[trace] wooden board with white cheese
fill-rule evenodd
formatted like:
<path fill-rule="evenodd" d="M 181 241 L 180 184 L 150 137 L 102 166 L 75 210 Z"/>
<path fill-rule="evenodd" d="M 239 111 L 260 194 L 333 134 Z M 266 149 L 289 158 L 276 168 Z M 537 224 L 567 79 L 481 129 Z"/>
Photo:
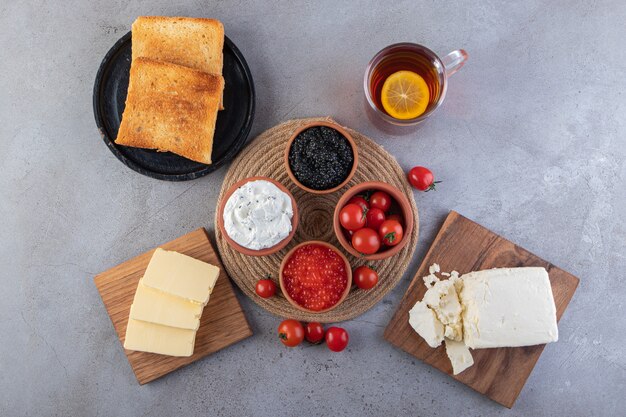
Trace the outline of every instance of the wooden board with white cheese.
<path fill-rule="evenodd" d="M 205 230 L 201 228 L 158 247 L 177 252 L 216 266 L 220 269 L 219 275 L 202 314 L 195 338 L 195 345 L 192 356 L 169 356 L 137 351 L 125 350 L 128 360 L 139 383 L 144 384 L 230 345 L 251 336 L 252 332 L 223 267 L 209 240 Z M 155 250 L 151 250 L 97 275 L 94 280 L 117 333 L 120 341 L 124 345 L 131 306 L 133 302 L 139 281 L 144 275 Z M 165 329 L 179 333 L 177 338 L 180 346 L 174 346 L 175 349 L 185 349 L 185 344 L 193 342 L 194 325 L 188 325 L 192 329 L 173 328 Z M 147 333 L 154 334 L 155 325 L 142 321 L 135 321 L 136 326 L 134 330 L 139 342 L 143 342 Z M 189 298 L 194 298 L 189 294 L 181 294 Z M 204 298 L 197 302 L 206 302 Z"/>
<path fill-rule="evenodd" d="M 512 407 L 537 361 L 545 345 L 510 348 L 472 349 L 474 365 L 457 375 L 453 375 L 451 362 L 446 353 L 445 343 L 433 350 L 416 332 L 409 324 L 409 311 L 418 301 L 422 300 L 427 289 L 422 278 L 429 275 L 429 267 L 436 263 L 440 265 L 441 271 L 450 271 L 455 270 L 462 274 L 474 271 L 496 268 L 509 268 L 529 266 L 544 267 L 548 272 L 556 309 L 557 319 L 560 319 L 575 291 L 579 281 L 576 277 L 560 269 L 472 221 L 452 211 L 448 216 L 424 259 L 395 314 L 385 330 L 384 338 L 394 345 L 440 370 L 504 406 Z"/>

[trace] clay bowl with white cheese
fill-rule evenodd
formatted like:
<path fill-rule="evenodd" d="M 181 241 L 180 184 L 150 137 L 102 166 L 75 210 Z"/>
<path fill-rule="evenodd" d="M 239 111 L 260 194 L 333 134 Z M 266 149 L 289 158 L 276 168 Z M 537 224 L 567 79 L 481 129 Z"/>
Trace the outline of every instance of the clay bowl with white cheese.
<path fill-rule="evenodd" d="M 218 208 L 218 226 L 227 243 L 235 250 L 245 255 L 252 256 L 266 256 L 277 252 L 287 246 L 294 236 L 298 225 L 298 210 L 296 202 L 293 196 L 286 187 L 277 181 L 267 177 L 257 176 L 243 179 L 233 184 L 225 193 Z"/>

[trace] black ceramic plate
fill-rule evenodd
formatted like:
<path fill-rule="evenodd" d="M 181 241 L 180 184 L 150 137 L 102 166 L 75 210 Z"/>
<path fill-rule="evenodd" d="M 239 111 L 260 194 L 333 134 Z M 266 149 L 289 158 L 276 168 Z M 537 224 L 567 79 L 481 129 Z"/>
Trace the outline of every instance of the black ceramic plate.
<path fill-rule="evenodd" d="M 253 81 L 245 59 L 229 38 L 225 37 L 224 48 L 223 76 L 225 80 L 224 101 L 225 110 L 218 111 L 212 155 L 213 164 L 208 165 L 192 161 L 172 153 L 122 146 L 115 143 L 126 100 L 131 60 L 131 32 L 127 32 L 111 49 L 104 58 L 97 74 L 94 89 L 93 100 L 95 119 L 104 141 L 117 158 L 132 169 L 144 175 L 163 180 L 176 181 L 195 179 L 214 171 L 225 163 L 233 159 L 244 145 L 252 125 L 255 105 L 255 95 Z"/>

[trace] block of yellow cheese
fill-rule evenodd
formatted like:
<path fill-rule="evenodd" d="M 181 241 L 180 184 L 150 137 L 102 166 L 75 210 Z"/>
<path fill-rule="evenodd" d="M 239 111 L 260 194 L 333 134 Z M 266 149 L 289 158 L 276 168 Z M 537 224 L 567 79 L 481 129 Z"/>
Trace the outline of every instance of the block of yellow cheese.
<path fill-rule="evenodd" d="M 168 326 L 186 329 L 196 330 L 198 329 L 203 308 L 202 304 L 169 294 L 144 285 L 140 279 L 130 311 L 130 318 Z"/>
<path fill-rule="evenodd" d="M 129 318 L 125 337 L 124 348 L 130 350 L 148 352 L 172 356 L 178 356 L 187 357 L 193 354 L 196 330 L 183 329 L 146 322 Z"/>
<path fill-rule="evenodd" d="M 156 248 L 142 279 L 142 285 L 173 295 L 206 305 L 219 274 L 219 269 L 215 266 L 176 252 Z"/>

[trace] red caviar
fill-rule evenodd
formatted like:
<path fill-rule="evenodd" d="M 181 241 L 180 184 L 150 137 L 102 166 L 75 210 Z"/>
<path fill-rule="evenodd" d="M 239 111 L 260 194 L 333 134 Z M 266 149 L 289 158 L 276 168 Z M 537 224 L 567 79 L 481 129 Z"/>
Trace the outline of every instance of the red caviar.
<path fill-rule="evenodd" d="M 338 303 L 347 287 L 348 273 L 345 261 L 335 250 L 318 244 L 309 244 L 296 249 L 286 262 L 283 271 L 283 282 L 288 295 L 298 304 L 308 310 L 317 311 L 329 309 Z"/>

